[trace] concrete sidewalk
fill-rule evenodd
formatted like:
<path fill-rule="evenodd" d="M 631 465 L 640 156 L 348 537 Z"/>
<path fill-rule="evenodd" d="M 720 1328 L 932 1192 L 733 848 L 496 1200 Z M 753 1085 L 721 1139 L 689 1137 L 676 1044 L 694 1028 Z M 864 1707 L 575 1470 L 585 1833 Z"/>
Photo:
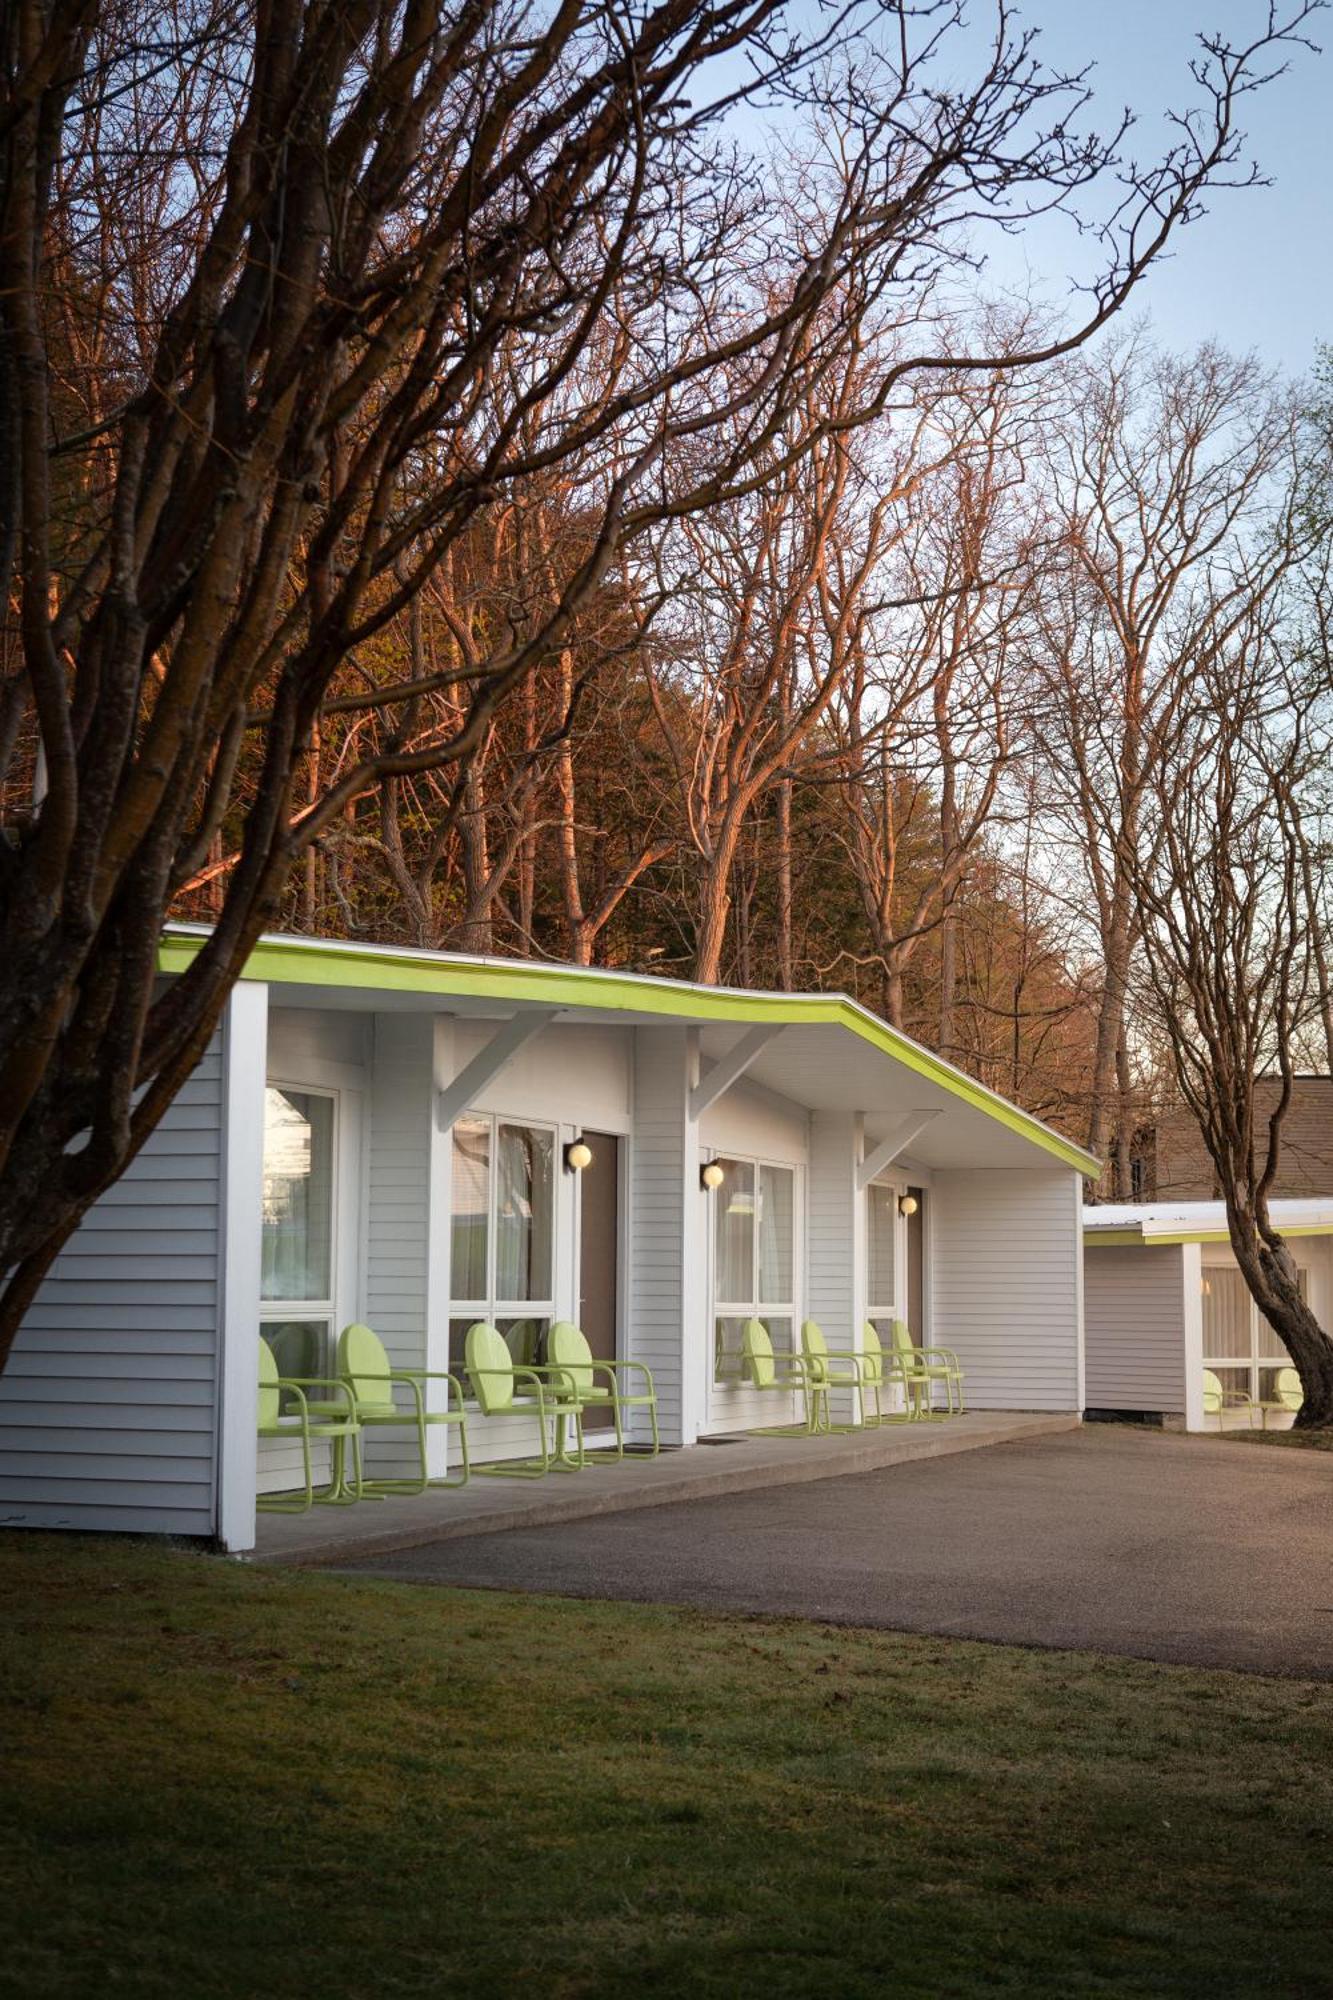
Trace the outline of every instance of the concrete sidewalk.
<path fill-rule="evenodd" d="M 345 1565 L 395 1579 L 643 1601 L 1141 1657 L 1183 1663 L 1333 1679 L 1333 1455 L 1099 1426 L 1001 1444 L 948 1463 L 927 1461 L 784 1489 L 731 1493 L 725 1498 L 436 1546 L 381 1557 L 345 1556 Z M 1219 1756 L 1250 1755 L 1239 1746 L 1218 1745 Z"/>
<path fill-rule="evenodd" d="M 897 1425 L 809 1439 L 747 1435 L 734 1441 L 665 1452 L 655 1459 L 630 1455 L 624 1462 L 590 1463 L 586 1470 L 529 1480 L 475 1476 L 466 1488 L 365 1503 L 347 1508 L 316 1507 L 304 1515 L 259 1514 L 256 1560 L 295 1565 L 338 1563 L 503 1531 L 555 1526 L 598 1517 L 896 1467 L 1076 1428 L 1080 1420 L 1072 1414 L 977 1412 L 943 1421 Z"/>

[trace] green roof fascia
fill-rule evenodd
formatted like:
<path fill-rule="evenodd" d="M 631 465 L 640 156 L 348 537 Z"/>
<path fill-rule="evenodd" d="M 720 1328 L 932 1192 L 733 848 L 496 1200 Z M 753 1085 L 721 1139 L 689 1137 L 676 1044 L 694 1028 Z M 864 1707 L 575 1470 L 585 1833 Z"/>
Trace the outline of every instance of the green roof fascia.
<path fill-rule="evenodd" d="M 344 945 L 335 940 L 278 939 L 261 937 L 246 963 L 244 978 L 275 984 L 311 984 L 346 989 L 372 986 L 394 992 L 518 1002 L 561 1007 L 603 1008 L 650 1017 L 672 1015 L 698 1021 L 777 1026 L 819 1024 L 841 1026 L 1086 1177 L 1099 1178 L 1102 1164 L 1070 1141 L 889 1026 L 846 995 L 754 993 L 587 968 L 493 959 L 468 960 Z M 184 971 L 199 951 L 206 933 L 168 929 L 159 948 L 159 970 L 173 975 Z"/>

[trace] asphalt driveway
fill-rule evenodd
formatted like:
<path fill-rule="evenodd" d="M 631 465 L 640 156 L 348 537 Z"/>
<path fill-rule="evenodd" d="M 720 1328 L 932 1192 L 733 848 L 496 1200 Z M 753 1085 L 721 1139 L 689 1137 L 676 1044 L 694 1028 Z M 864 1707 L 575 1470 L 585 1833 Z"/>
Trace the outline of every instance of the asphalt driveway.
<path fill-rule="evenodd" d="M 348 1563 L 346 1567 L 402 1580 L 656 1602 L 1145 1657 L 1171 1662 L 1333 1678 L 1333 1455 L 1192 1439 L 1108 1426 L 1090 1428 L 861 1475 L 435 1544 Z"/>

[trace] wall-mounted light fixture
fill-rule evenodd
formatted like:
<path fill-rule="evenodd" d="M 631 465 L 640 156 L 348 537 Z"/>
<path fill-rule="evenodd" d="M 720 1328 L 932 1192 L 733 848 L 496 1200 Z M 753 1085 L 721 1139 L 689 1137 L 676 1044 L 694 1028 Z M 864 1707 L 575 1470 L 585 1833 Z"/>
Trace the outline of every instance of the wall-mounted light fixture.
<path fill-rule="evenodd" d="M 918 1211 L 919 1204 L 917 1198 L 909 1193 L 901 1196 L 898 1202 L 898 1212 L 905 1217 L 910 1217 Z"/>
<path fill-rule="evenodd" d="M 592 1164 L 594 1156 L 592 1150 L 581 1136 L 565 1146 L 563 1156 L 566 1170 L 576 1174 L 581 1173 Z"/>
<path fill-rule="evenodd" d="M 1203 1296 L 1211 1296 L 1212 1290 L 1211 1280 L 1205 1276 L 1202 1280 L 1201 1289 Z"/>
<path fill-rule="evenodd" d="M 721 1186 L 726 1176 L 723 1168 L 717 1161 L 711 1161 L 704 1164 L 700 1171 L 700 1179 L 701 1187 L 706 1191 L 710 1192 Z"/>

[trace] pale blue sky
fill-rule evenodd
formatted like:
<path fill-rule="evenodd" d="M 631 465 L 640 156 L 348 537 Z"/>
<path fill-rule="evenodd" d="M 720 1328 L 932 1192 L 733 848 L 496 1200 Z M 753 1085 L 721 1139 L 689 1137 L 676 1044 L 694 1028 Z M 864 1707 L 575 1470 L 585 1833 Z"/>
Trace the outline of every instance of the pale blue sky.
<path fill-rule="evenodd" d="M 1311 370 L 1319 342 L 1333 342 L 1333 7 L 1313 17 L 1305 31 L 1320 50 L 1290 49 L 1287 73 L 1245 100 L 1241 120 L 1247 147 L 1272 185 L 1248 189 L 1220 189 L 1209 197 L 1208 213 L 1177 235 L 1173 250 L 1143 282 L 1129 313 L 1147 319 L 1162 345 L 1185 351 L 1210 340 L 1238 352 L 1254 351 L 1270 365 L 1300 376 Z M 1126 149 L 1141 162 L 1160 157 L 1172 142 L 1164 113 L 1203 101 L 1187 69 L 1200 31 L 1219 32 L 1236 46 L 1254 40 L 1267 19 L 1267 0 L 1014 0 L 1014 24 L 1040 29 L 1039 53 L 1049 69 L 1071 72 L 1093 62 L 1094 109 L 1086 115 L 1100 130 L 1112 129 L 1125 105 L 1138 119 Z M 991 257 L 983 287 L 1035 296 L 1057 309 L 1066 307 L 1071 269 L 1086 277 L 1091 250 L 1057 217 L 1031 225 L 1017 241 L 986 232 Z M 968 0 L 969 33 L 948 37 L 950 80 L 961 82 L 970 71 L 969 56 L 983 63 L 995 21 L 995 0 Z M 791 0 L 792 19 L 815 18 L 817 0 Z"/>
<path fill-rule="evenodd" d="M 1238 350 L 1254 350 L 1271 363 L 1301 375 L 1312 365 L 1316 344 L 1333 338 L 1333 21 L 1333 11 L 1315 16 L 1308 31 L 1322 52 L 1291 51 L 1289 72 L 1246 102 L 1243 118 L 1251 151 L 1274 184 L 1265 188 L 1219 192 L 1209 201 L 1210 213 L 1180 235 L 1173 256 L 1145 281 L 1136 310 L 1149 312 L 1157 338 L 1171 347 L 1191 347 L 1208 338 Z M 1200 28 L 1221 30 L 1230 40 L 1250 39 L 1267 14 L 1263 0 L 1023 0 L 1023 19 L 1042 30 L 1041 51 L 1050 66 L 1073 68 L 1095 59 L 1094 87 L 1108 114 L 1127 103 L 1140 115 L 1135 149 L 1142 157 L 1166 136 L 1162 116 L 1168 106 L 1183 104 L 1191 87 L 1186 69 Z M 1027 259 L 1057 298 L 1063 244 L 1043 231 L 1032 240 Z M 979 20 L 990 15 L 984 0 L 973 9 Z"/>

